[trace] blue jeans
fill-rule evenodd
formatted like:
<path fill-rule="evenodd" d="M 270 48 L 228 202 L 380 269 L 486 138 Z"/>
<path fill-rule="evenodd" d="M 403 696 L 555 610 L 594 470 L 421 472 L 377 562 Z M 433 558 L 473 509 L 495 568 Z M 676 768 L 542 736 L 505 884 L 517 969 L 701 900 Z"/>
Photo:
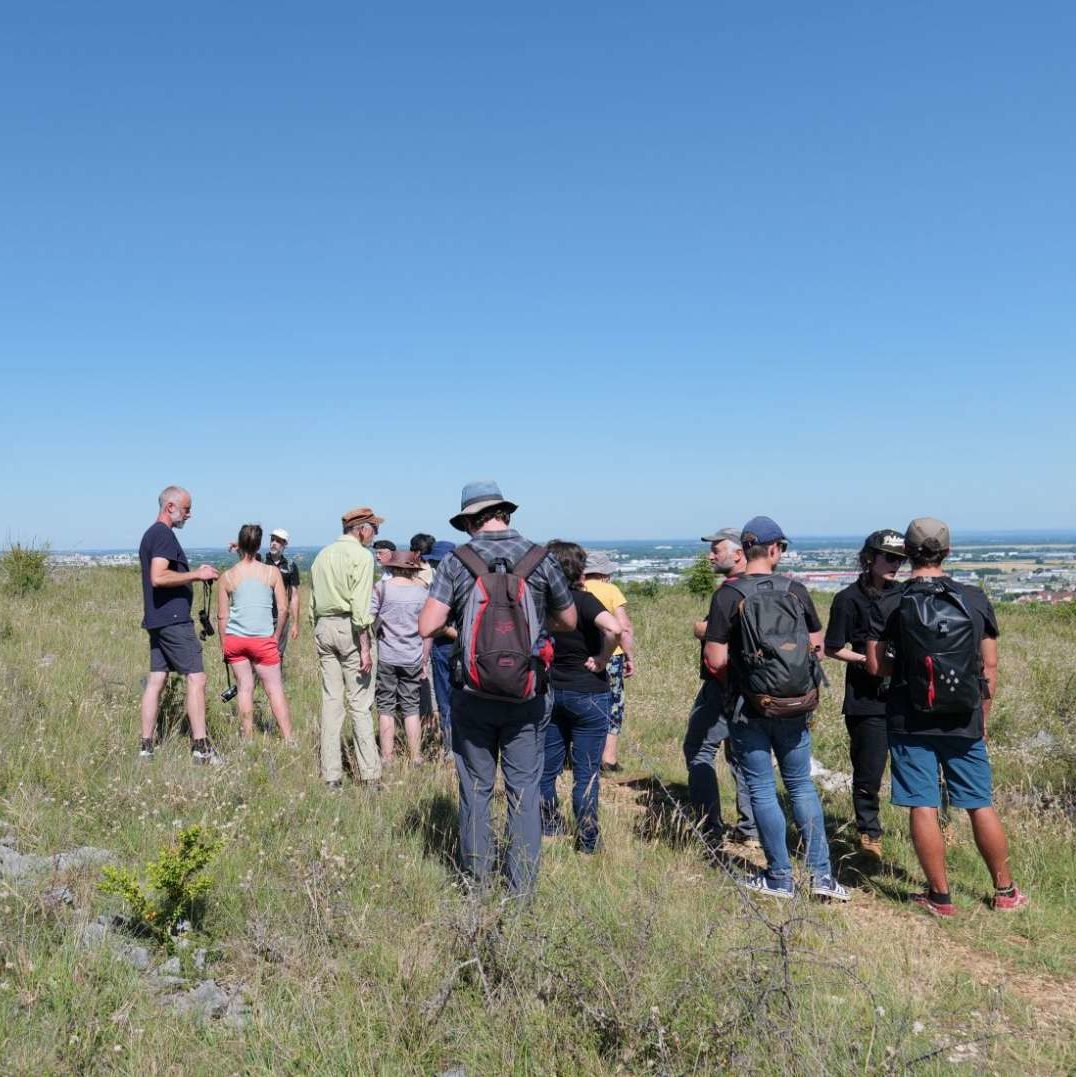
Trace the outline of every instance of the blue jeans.
<path fill-rule="evenodd" d="M 737 714 L 730 725 L 733 750 L 741 762 L 749 790 L 760 841 L 767 859 L 767 874 L 773 880 L 785 884 L 791 881 L 792 866 L 786 843 L 786 819 L 778 801 L 771 752 L 776 757 L 783 781 L 790 797 L 793 816 L 806 846 L 806 859 L 811 874 L 817 878 L 830 877 L 832 873 L 820 799 L 810 776 L 811 740 L 808 728 L 808 715 L 792 718 L 771 719 Z"/>
<path fill-rule="evenodd" d="M 542 698 L 516 704 L 484 699 L 457 688 L 452 698 L 453 750 L 459 781 L 460 805 L 459 814 L 462 867 L 482 885 L 489 883 L 495 862 L 491 807 L 498 763 L 503 771 L 507 803 L 507 849 L 505 867 L 509 889 L 518 895 L 532 892 L 537 876 L 541 850 L 541 823 L 539 801 L 539 786 L 542 770 L 539 727 L 544 705 Z"/>
<path fill-rule="evenodd" d="M 434 643 L 431 649 L 431 667 L 434 693 L 437 703 L 443 743 L 443 750 L 447 753 L 452 751 L 452 742 L 451 703 L 453 690 L 450 678 L 450 665 L 451 655 L 455 645 L 453 641 L 447 644 Z"/>
<path fill-rule="evenodd" d="M 579 847 L 583 852 L 594 852 L 598 841 L 598 810 L 600 763 L 610 719 L 610 697 L 608 693 L 589 693 L 556 688 L 553 692 L 552 716 L 545 732 L 544 767 L 541 782 L 541 800 L 543 832 L 558 833 L 563 827 L 555 785 L 569 747 L 572 756 L 573 786 L 572 800 Z"/>
<path fill-rule="evenodd" d="M 743 771 L 732 749 L 726 710 L 725 690 L 719 682 L 709 679 L 701 685 L 691 712 L 683 744 L 683 750 L 688 772 L 688 786 L 691 803 L 703 817 L 703 824 L 719 832 L 723 825 L 715 762 L 718 748 L 723 740 L 725 757 L 736 783 L 736 797 L 738 812 L 737 829 L 747 837 L 756 837 L 756 829 L 749 792 Z"/>

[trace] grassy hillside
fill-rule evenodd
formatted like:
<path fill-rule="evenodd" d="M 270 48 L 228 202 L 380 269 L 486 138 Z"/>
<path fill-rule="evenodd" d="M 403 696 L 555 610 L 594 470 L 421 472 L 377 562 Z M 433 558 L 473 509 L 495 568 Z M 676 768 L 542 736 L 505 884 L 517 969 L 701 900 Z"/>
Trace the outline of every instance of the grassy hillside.
<path fill-rule="evenodd" d="M 990 731 L 1000 807 L 1011 834 L 1016 877 L 1035 902 L 1028 912 L 1002 918 L 983 905 L 990 886 L 962 818 L 953 819 L 951 862 L 960 918 L 939 924 L 906 904 L 920 880 L 901 812 L 886 808 L 885 867 L 868 876 L 852 848 L 848 794 L 825 794 L 825 810 L 842 881 L 857 889 L 847 908 L 748 901 L 730 878 L 749 865 L 734 856 L 711 864 L 676 809 L 686 790 L 680 740 L 696 685 L 698 651 L 689 628 L 702 603 L 681 592 L 633 601 L 639 657 L 623 740 L 624 780 L 602 785 L 603 853 L 584 860 L 565 843 L 546 845 L 539 894 L 531 906 L 471 898 L 452 867 L 455 839 L 454 772 L 441 766 L 392 770 L 384 793 L 324 791 L 316 772 L 317 678 L 309 627 L 289 652 L 287 686 L 302 749 L 289 752 L 274 735 L 241 746 L 230 710 L 215 701 L 224 681 L 216 650 L 209 650 L 211 728 L 228 764 L 220 769 L 192 768 L 184 738 L 171 737 L 148 765 L 137 761 L 138 684 L 147 664 L 135 571 L 96 569 L 62 575 L 36 597 L 0 599 L 0 837 L 21 854 L 48 855 L 86 844 L 112 851 L 120 864 L 139 870 L 186 824 L 203 823 L 224 839 L 197 946 L 209 950 L 203 972 L 182 951 L 178 978 L 240 992 L 250 1008 L 243 1021 L 199 1019 L 168 1005 L 185 987 L 131 966 L 114 946 L 85 948 L 86 923 L 123 905 L 99 891 L 100 867 L 67 867 L 0 882 L 0 1072 L 293 1073 L 684 1073 L 736 1070 L 762 1073 L 941 1072 L 1059 1073 L 1076 1071 L 1076 958 L 1074 954 L 1076 754 L 1076 620 L 1061 610 L 1006 609 L 1002 612 L 1001 685 Z M 816 755 L 831 769 L 848 770 L 837 670 L 829 669 L 833 685 L 816 720 Z M 732 791 L 721 769 L 725 805 Z"/>

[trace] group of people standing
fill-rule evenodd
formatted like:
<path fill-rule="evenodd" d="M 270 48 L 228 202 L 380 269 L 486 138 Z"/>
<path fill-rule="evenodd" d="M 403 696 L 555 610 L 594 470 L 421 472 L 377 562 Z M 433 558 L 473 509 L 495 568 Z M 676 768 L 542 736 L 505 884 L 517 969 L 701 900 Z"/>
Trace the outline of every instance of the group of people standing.
<path fill-rule="evenodd" d="M 1025 907 L 1029 900 L 1012 881 L 1005 833 L 992 802 L 992 776 L 986 748 L 986 722 L 996 688 L 998 624 L 992 607 L 983 590 L 951 580 L 941 568 L 950 551 L 949 526 L 929 516 L 913 520 L 904 533 L 889 528 L 871 532 L 858 552 L 859 578 L 835 596 L 825 632 L 809 594 L 799 583 L 775 572 L 789 541 L 780 527 L 769 517 L 755 517 L 741 529 L 727 528 L 705 537 L 712 566 L 723 579 L 694 634 L 703 642 L 700 686 L 683 744 L 691 797 L 704 830 L 714 839 L 761 845 L 767 866 L 744 883 L 752 891 L 781 899 L 795 895 L 784 813 L 777 799 L 773 760 L 777 763 L 804 846 L 812 895 L 846 901 L 849 892 L 835 879 L 819 795 L 811 777 L 811 725 L 821 674 L 816 662 L 821 653 L 846 664 L 843 712 L 849 737 L 853 808 L 861 853 L 876 861 L 882 857 L 879 795 L 887 761 L 891 768 L 892 803 L 910 809 L 911 838 L 928 886 L 911 900 L 936 916 L 950 917 L 958 912 L 950 895 L 939 816 L 944 786 L 951 805 L 968 811 L 977 847 L 993 880 L 992 908 L 1006 911 Z M 737 789 L 738 823 L 725 830 L 713 763 L 722 742 Z M 798 657 L 806 658 L 802 697 L 774 688 L 784 678 L 793 681 Z M 898 571 L 910 561 L 910 577 L 898 582 Z M 772 693 L 756 690 L 770 676 Z"/>
<path fill-rule="evenodd" d="M 609 557 L 564 540 L 533 544 L 510 525 L 517 506 L 490 480 L 466 485 L 451 525 L 468 536 L 461 546 L 417 534 L 405 553 L 376 538 L 384 519 L 366 506 L 342 514 L 342 535 L 318 554 L 311 566 L 309 608 L 321 678 L 320 771 L 328 788 L 343 786 L 342 733 L 350 715 L 358 781 L 377 790 L 384 766 L 393 760 L 397 716 L 402 721 L 412 763 L 421 763 L 421 701 L 432 680 L 446 748 L 459 775 L 461 867 L 482 887 L 499 871 L 490 809 L 498 768 L 504 777 L 508 815 L 503 872 L 512 893 L 529 894 L 537 877 L 543 839 L 569 833 L 555 786 L 567 759 L 571 761 L 574 834 L 582 853 L 597 850 L 599 775 L 620 769 L 618 740 L 624 713 L 624 680 L 634 673 L 634 630 Z M 720 585 L 693 633 L 701 644 L 700 685 L 683 742 L 690 798 L 708 839 L 761 846 L 768 866 L 743 882 L 754 892 L 783 899 L 794 894 L 793 872 L 772 764 L 777 762 L 803 842 L 813 896 L 844 901 L 850 896 L 833 871 L 820 798 L 811 778 L 811 722 L 818 698 L 821 653 L 847 664 L 844 710 L 853 768 L 853 801 L 862 852 L 880 858 L 879 792 L 887 758 L 891 760 L 894 803 L 911 808 L 912 837 L 929 885 L 915 901 L 936 915 L 953 916 L 938 816 L 940 769 L 954 807 L 965 807 L 995 885 L 994 908 L 1020 908 L 1028 902 L 1009 875 L 1007 841 L 992 805 L 984 726 L 996 680 L 997 622 L 984 592 L 952 582 L 940 569 L 949 548 L 948 527 L 928 517 L 913 521 L 906 532 L 876 531 L 863 543 L 858 580 L 835 597 L 826 633 L 803 584 L 775 572 L 789 541 L 773 519 L 756 516 L 741 529 L 727 528 L 703 538 Z M 186 675 L 193 760 L 219 763 L 205 731 L 205 677 L 192 617 L 193 584 L 220 581 L 217 618 L 223 657 L 236 678 L 242 732 L 252 734 L 254 677 L 261 678 L 285 742 L 294 743 L 280 666 L 287 639 L 298 635 L 298 572 L 285 555 L 287 532 L 272 532 L 269 558 L 260 561 L 261 527 L 244 524 L 235 545 L 241 560 L 222 575 L 206 564 L 192 571 L 174 533 L 192 513 L 189 492 L 168 486 L 140 549 L 151 668 L 142 703 L 142 756 L 152 756 L 157 703 L 169 670 Z M 737 822 L 724 828 L 714 762 L 721 745 L 736 784 Z M 897 572 L 909 558 L 911 581 L 897 584 Z M 375 739 L 371 708 L 376 704 L 380 722 Z"/>

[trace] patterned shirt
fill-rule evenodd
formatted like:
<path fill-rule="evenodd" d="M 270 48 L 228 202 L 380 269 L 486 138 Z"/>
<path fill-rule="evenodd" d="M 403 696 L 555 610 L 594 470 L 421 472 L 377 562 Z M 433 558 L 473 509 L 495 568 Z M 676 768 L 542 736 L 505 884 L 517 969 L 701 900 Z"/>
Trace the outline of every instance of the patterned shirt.
<path fill-rule="evenodd" d="M 549 553 L 528 579 L 539 623 L 544 624 L 548 608 L 558 612 L 574 606 L 573 597 L 558 562 Z M 461 617 L 474 585 L 474 577 L 452 551 L 440 562 L 428 596 L 451 607 L 456 617 Z M 502 558 L 513 567 L 534 544 L 511 528 L 503 530 L 480 532 L 471 538 L 470 543 L 487 564 Z"/>

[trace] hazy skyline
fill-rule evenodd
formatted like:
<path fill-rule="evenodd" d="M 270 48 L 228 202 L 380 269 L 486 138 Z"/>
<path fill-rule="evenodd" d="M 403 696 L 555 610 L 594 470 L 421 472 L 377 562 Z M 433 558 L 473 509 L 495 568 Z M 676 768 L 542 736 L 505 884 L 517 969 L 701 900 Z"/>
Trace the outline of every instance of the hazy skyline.
<path fill-rule="evenodd" d="M 781 3 L 760 8 L 691 3 L 658 12 L 605 3 L 524 11 L 493 4 L 358 6 L 67 4 L 43 2 L 0 12 L 0 127 L 7 158 L 0 226 L 0 447 L 9 466 L 0 484 L 0 539 L 49 541 L 57 548 L 135 547 L 166 483 L 187 485 L 195 499 L 186 545 L 223 545 L 247 519 L 288 528 L 299 546 L 330 540 L 346 507 L 373 504 L 395 537 L 426 529 L 446 538 L 464 481 L 495 476 L 530 533 L 618 538 L 688 536 L 766 512 L 792 535 L 857 534 L 931 513 L 960 530 L 1073 528 L 1074 287 L 1076 144 L 1070 134 L 1076 79 L 1070 56 L 1076 13 L 1070 5 L 956 4 L 885 9 Z"/>

